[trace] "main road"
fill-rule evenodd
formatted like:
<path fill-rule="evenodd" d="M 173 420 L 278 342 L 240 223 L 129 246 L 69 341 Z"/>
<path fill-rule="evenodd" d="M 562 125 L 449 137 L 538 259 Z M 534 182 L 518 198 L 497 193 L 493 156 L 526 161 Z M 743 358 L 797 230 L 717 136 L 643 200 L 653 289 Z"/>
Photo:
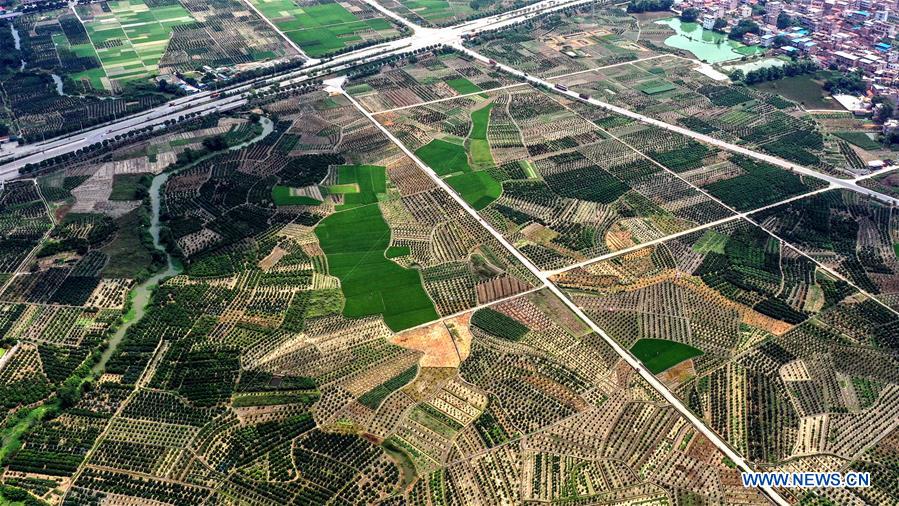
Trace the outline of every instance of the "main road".
<path fill-rule="evenodd" d="M 0 166 L 0 181 L 14 178 L 24 165 L 69 152 L 149 126 L 161 126 L 166 122 L 190 114 L 229 110 L 243 106 L 257 93 L 307 81 L 325 72 L 338 72 L 395 55 L 438 45 L 450 46 L 479 60 L 493 65 L 532 84 L 552 89 L 573 99 L 585 101 L 595 106 L 735 152 L 771 163 L 778 166 L 827 181 L 831 184 L 874 196 L 885 201 L 898 201 L 848 181 L 814 171 L 769 155 L 760 153 L 594 99 L 584 99 L 572 91 L 555 89 L 553 83 L 527 74 L 506 65 L 496 64 L 484 56 L 463 46 L 463 37 L 508 26 L 548 12 L 586 3 L 593 0 L 544 0 L 524 8 L 441 29 L 421 27 L 390 11 L 373 0 L 364 0 L 375 9 L 413 30 L 410 36 L 344 54 L 326 61 L 308 61 L 300 69 L 230 87 L 217 92 L 204 92 L 176 99 L 159 107 L 121 119 L 113 123 L 49 141 L 18 147 L 0 157 L 9 161 Z M 633 355 L 603 331 L 558 287 L 487 222 L 433 171 L 349 95 L 344 92 L 345 96 L 422 170 L 554 293 L 573 312 L 584 321 L 661 396 L 743 471 L 752 471 L 750 464 L 723 439 L 701 420 Z M 761 487 L 761 491 L 777 505 L 788 504 L 778 492 L 769 487 Z M 333 89 L 342 88 L 340 80 L 326 83 Z"/>
<path fill-rule="evenodd" d="M 410 36 L 378 44 L 326 59 L 306 61 L 300 68 L 238 84 L 215 91 L 206 91 L 178 98 L 154 108 L 71 134 L 22 146 L 12 145 L 0 150 L 0 182 L 16 178 L 23 166 L 68 153 L 148 127 L 164 128 L 167 123 L 176 122 L 188 115 L 200 115 L 231 110 L 244 106 L 257 93 L 276 90 L 281 87 L 305 82 L 325 73 L 336 73 L 383 59 L 395 55 L 424 49 L 436 45 L 461 45 L 462 36 L 496 29 L 553 11 L 589 2 L 593 0 L 543 0 L 527 7 L 440 29 L 420 27 L 371 0 L 366 0 L 370 5 L 397 22 L 409 27 L 412 32 Z"/>
<path fill-rule="evenodd" d="M 731 143 L 617 106 L 589 97 L 583 97 L 575 91 L 565 88 L 557 88 L 555 83 L 523 72 L 507 65 L 497 63 L 459 43 L 452 44 L 455 49 L 483 62 L 491 64 L 502 70 L 536 86 L 546 88 L 574 100 L 584 102 L 636 120 L 648 124 L 689 137 L 724 150 L 756 159 L 791 171 L 823 180 L 833 186 L 851 190 L 877 199 L 891 205 L 899 205 L 899 199 L 881 193 L 857 184 L 857 181 L 865 178 L 844 179 L 799 165 L 774 156 Z"/>

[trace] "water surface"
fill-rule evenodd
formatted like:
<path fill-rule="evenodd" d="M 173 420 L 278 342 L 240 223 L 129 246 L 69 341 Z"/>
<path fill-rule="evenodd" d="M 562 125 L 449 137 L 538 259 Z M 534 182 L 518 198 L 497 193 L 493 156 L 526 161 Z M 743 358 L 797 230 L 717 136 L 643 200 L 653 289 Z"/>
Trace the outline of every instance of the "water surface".
<path fill-rule="evenodd" d="M 697 23 L 682 22 L 679 18 L 667 18 L 656 22 L 656 24 L 667 25 L 677 33 L 667 38 L 664 42 L 667 46 L 691 52 L 697 59 L 710 63 L 716 63 L 734 60 L 763 51 L 763 47 L 747 46 L 731 40 L 724 34 L 710 30 L 705 30 Z"/>

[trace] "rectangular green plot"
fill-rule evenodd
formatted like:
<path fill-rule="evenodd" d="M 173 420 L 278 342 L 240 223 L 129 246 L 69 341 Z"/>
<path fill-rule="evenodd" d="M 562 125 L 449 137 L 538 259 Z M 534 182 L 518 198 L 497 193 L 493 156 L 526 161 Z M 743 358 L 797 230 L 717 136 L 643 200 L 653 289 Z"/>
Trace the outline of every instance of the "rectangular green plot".
<path fill-rule="evenodd" d="M 461 94 L 467 94 L 476 93 L 482 91 L 482 89 L 467 79 L 463 77 L 458 77 L 446 81 L 447 85 L 449 85 L 452 89 Z"/>
<path fill-rule="evenodd" d="M 316 5 L 303 8 L 304 13 L 309 16 L 322 26 L 326 26 L 338 23 L 344 23 L 357 21 L 357 18 L 338 3 L 332 3 L 328 4 Z"/>
<path fill-rule="evenodd" d="M 653 81 L 649 83 L 644 84 L 638 87 L 638 90 L 648 95 L 660 94 L 669 91 L 677 89 L 673 84 L 664 82 Z"/>
<path fill-rule="evenodd" d="M 352 22 L 350 23 L 344 23 L 332 25 L 326 27 L 330 32 L 336 36 L 340 36 L 353 35 L 357 32 L 364 31 L 368 31 L 369 26 L 362 22 Z"/>
<path fill-rule="evenodd" d="M 306 29 L 297 31 L 285 32 L 285 35 L 300 46 L 306 53 L 313 57 L 321 56 L 338 49 L 344 47 L 343 42 L 326 29 Z"/>
<path fill-rule="evenodd" d="M 470 172 L 456 175 L 446 178 L 446 182 L 467 202 L 473 207 L 478 210 L 483 209 L 499 197 L 502 192 L 502 185 L 492 177 L 489 172 L 481 170 L 482 171 Z"/>
<path fill-rule="evenodd" d="M 338 185 L 355 185 L 359 188 L 357 193 L 345 193 L 344 204 L 337 209 L 346 209 L 357 206 L 375 203 L 378 201 L 378 194 L 386 193 L 386 175 L 385 168 L 380 166 L 356 165 L 347 165 L 338 167 Z"/>
<path fill-rule="evenodd" d="M 844 131 L 842 132 L 835 132 L 834 135 L 847 141 L 848 142 L 866 150 L 874 150 L 881 149 L 883 146 L 879 143 L 875 141 L 865 132 L 860 132 Z"/>
<path fill-rule="evenodd" d="M 375 18 L 366 20 L 365 19 L 365 23 L 372 29 L 378 31 L 383 31 L 393 29 L 393 27 L 390 22 L 383 18 Z"/>
<path fill-rule="evenodd" d="M 111 40 L 123 40 L 127 39 L 127 35 L 123 29 L 116 26 L 107 28 L 88 30 L 88 33 L 91 39 L 96 45 L 100 45 Z"/>
<path fill-rule="evenodd" d="M 97 90 L 102 90 L 104 87 L 102 80 L 106 75 L 102 68 L 94 68 L 71 75 L 72 79 L 77 80 L 87 80 L 90 84 L 90 86 Z"/>

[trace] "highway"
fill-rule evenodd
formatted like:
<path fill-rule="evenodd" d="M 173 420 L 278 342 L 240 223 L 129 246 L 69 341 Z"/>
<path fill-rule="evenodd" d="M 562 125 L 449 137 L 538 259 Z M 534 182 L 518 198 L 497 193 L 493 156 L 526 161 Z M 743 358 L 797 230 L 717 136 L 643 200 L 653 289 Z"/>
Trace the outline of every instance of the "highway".
<path fill-rule="evenodd" d="M 584 102 L 636 120 L 651 125 L 689 137 L 721 149 L 756 159 L 791 171 L 823 180 L 832 186 L 847 189 L 870 196 L 891 205 L 899 205 L 899 199 L 888 196 L 871 189 L 860 186 L 857 181 L 863 178 L 851 179 L 844 179 L 799 165 L 765 153 L 759 152 L 672 124 L 611 104 L 592 98 L 583 98 L 573 90 L 557 88 L 555 83 L 523 72 L 503 64 L 494 62 L 486 57 L 460 44 L 453 44 L 454 48 L 488 64 L 493 64 L 500 69 L 539 87 L 543 87 L 577 101 Z"/>
<path fill-rule="evenodd" d="M 180 117 L 190 114 L 201 115 L 218 111 L 222 112 L 242 107 L 257 93 L 307 81 L 323 74 L 339 72 L 380 60 L 397 54 L 419 50 L 436 45 L 461 45 L 462 36 L 499 28 L 553 11 L 585 3 L 592 0 L 543 0 L 527 7 L 440 29 L 420 27 L 385 8 L 373 0 L 364 1 L 397 22 L 411 28 L 412 35 L 349 52 L 329 59 L 307 60 L 301 68 L 241 83 L 215 91 L 205 91 L 174 99 L 168 103 L 94 127 L 53 139 L 19 146 L 8 144 L 0 148 L 0 182 L 18 177 L 21 167 L 64 154 L 150 126 L 161 127 L 168 121 L 178 121 Z"/>
<path fill-rule="evenodd" d="M 669 403 L 700 432 L 743 471 L 754 471 L 748 462 L 739 454 L 721 437 L 707 426 L 701 420 L 628 350 L 621 346 L 593 321 L 557 286 L 538 268 L 491 225 L 435 172 L 402 143 L 367 110 L 340 87 L 342 80 L 327 82 L 332 89 L 340 88 L 346 98 L 364 115 L 392 142 L 420 168 L 436 185 L 442 189 L 475 220 L 486 230 L 575 314 L 590 326 L 593 331 L 602 337 L 613 350 L 624 360 L 661 396 Z M 776 504 L 784 506 L 790 504 L 771 487 L 758 487 L 768 498 Z"/>
<path fill-rule="evenodd" d="M 463 37 L 508 26 L 548 12 L 590 2 L 592 0 L 545 0 L 524 8 L 440 29 L 420 27 L 383 7 L 374 0 L 363 0 L 371 6 L 412 31 L 410 36 L 344 54 L 328 60 L 309 60 L 302 68 L 226 88 L 214 97 L 212 92 L 204 92 L 176 99 L 159 107 L 121 119 L 113 123 L 48 141 L 24 146 L 0 154 L 0 160 L 7 160 L 0 168 L 0 180 L 13 179 L 24 165 L 76 150 L 128 132 L 151 126 L 155 126 L 187 114 L 230 110 L 243 106 L 257 93 L 307 81 L 325 73 L 339 72 L 397 54 L 426 48 L 435 45 L 446 45 L 488 64 L 495 64 L 486 57 L 463 46 Z M 333 91 L 339 91 L 438 186 L 446 192 L 575 314 L 583 320 L 664 399 L 742 470 L 751 472 L 752 466 L 724 440 L 700 419 L 635 357 L 601 329 L 559 288 L 551 282 L 549 273 L 543 272 L 534 265 L 485 220 L 438 175 L 424 163 L 343 89 L 344 78 L 326 80 L 326 86 Z M 566 96 L 721 148 L 827 181 L 832 186 L 847 188 L 894 204 L 899 201 L 858 185 L 852 180 L 844 180 L 803 167 L 766 154 L 760 153 L 594 99 L 582 99 L 574 91 L 554 89 L 554 83 L 532 76 L 506 65 L 496 64 L 497 68 L 518 77 L 524 82 L 551 89 Z M 789 504 L 771 487 L 761 487 L 761 491 L 777 505 Z"/>

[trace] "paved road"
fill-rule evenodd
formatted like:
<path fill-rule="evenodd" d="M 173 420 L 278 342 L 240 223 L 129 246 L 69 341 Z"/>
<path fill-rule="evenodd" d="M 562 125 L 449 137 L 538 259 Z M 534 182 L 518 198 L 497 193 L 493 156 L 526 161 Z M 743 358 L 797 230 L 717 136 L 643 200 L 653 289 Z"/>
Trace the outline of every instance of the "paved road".
<path fill-rule="evenodd" d="M 310 62 L 302 69 L 232 87 L 224 91 L 230 96 L 216 99 L 208 92 L 177 99 L 160 107 L 123 119 L 110 126 L 104 126 L 50 141 L 17 148 L 13 153 L 23 158 L 0 166 L 0 181 L 16 177 L 21 166 L 64 153 L 150 125 L 158 125 L 169 119 L 193 112 L 203 113 L 240 107 L 256 91 L 267 86 L 295 83 L 310 79 L 322 71 L 335 72 L 394 54 L 423 48 L 436 44 L 447 44 L 486 63 L 489 59 L 464 47 L 461 42 L 463 36 L 505 27 L 538 15 L 591 1 L 587 0 L 545 0 L 525 8 L 442 29 L 422 28 L 385 9 L 374 0 L 365 0 L 370 5 L 413 30 L 412 36 L 348 53 L 327 61 Z M 743 470 L 751 470 L 749 464 L 720 437 L 699 419 L 660 381 L 633 356 L 600 328 L 534 265 L 489 224 L 432 170 L 419 159 L 350 96 L 344 92 L 345 96 L 396 145 L 408 156 L 440 187 L 445 191 L 515 257 L 599 335 L 663 397 L 727 456 Z M 822 174 L 768 155 L 759 153 L 590 98 L 589 103 L 628 117 L 776 165 L 825 180 L 834 185 L 865 193 L 887 201 L 897 200 L 861 187 L 852 182 Z M 553 88 L 553 84 L 504 65 L 498 65 L 501 69 L 530 83 Z M 769 487 L 760 489 L 776 504 L 788 504 L 777 492 Z M 580 100 L 576 92 L 556 90 L 576 100 Z"/>
<path fill-rule="evenodd" d="M 420 168 L 434 183 L 445 191 L 474 219 L 485 229 L 567 306 L 575 314 L 584 321 L 599 335 L 655 390 L 697 429 L 717 447 L 743 471 L 753 471 L 749 463 L 722 438 L 707 426 L 678 398 L 628 350 L 620 345 L 597 325 L 559 288 L 537 267 L 511 244 L 437 174 L 382 125 L 363 107 L 345 91 L 344 96 Z M 761 491 L 776 504 L 785 506 L 790 504 L 771 487 L 760 487 Z M 482 55 L 466 49 L 466 51 L 482 60 L 487 60 Z"/>
<path fill-rule="evenodd" d="M 482 32 L 525 20 L 545 13 L 588 2 L 592 0 L 544 0 L 525 8 L 468 22 L 452 27 L 437 29 L 419 27 L 371 0 L 365 0 L 372 6 L 413 30 L 411 36 L 370 46 L 325 60 L 310 60 L 305 62 L 302 68 L 232 86 L 216 92 L 206 91 L 175 99 L 158 107 L 79 132 L 53 139 L 20 146 L 8 145 L 0 149 L 0 182 L 18 177 L 19 169 L 30 163 L 38 163 L 45 159 L 74 151 L 128 132 L 151 126 L 160 126 L 169 121 L 191 113 L 204 114 L 235 109 L 245 104 L 252 95 L 264 89 L 307 81 L 325 72 L 333 73 L 369 63 L 395 54 L 423 49 L 433 45 L 461 43 L 462 35 Z"/>
<path fill-rule="evenodd" d="M 844 179 L 808 168 L 765 153 L 762 153 L 675 125 L 611 104 L 593 98 L 583 99 L 574 90 L 562 90 L 555 87 L 555 83 L 523 72 L 503 64 L 495 64 L 498 68 L 536 85 L 546 87 L 557 93 L 564 95 L 572 99 L 584 102 L 636 120 L 686 136 L 731 152 L 760 160 L 785 169 L 826 181 L 833 186 L 847 189 L 871 196 L 889 204 L 895 205 L 899 204 L 899 200 L 859 185 L 852 179 Z M 488 58 L 457 43 L 455 48 L 472 56 L 484 62 L 490 62 Z"/>

